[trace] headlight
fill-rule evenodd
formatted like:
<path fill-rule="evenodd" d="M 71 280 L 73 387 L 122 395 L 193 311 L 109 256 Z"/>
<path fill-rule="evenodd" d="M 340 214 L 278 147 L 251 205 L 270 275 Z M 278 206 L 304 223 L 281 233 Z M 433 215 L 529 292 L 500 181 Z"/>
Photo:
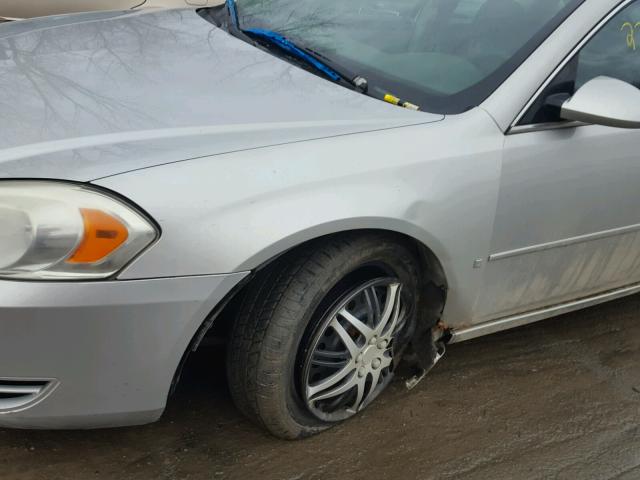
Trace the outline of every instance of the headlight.
<path fill-rule="evenodd" d="M 158 232 L 152 223 L 132 207 L 102 191 L 80 185 L 40 181 L 0 181 L 0 277 L 26 279 L 82 280 L 108 277 L 118 272 L 157 238 Z"/>

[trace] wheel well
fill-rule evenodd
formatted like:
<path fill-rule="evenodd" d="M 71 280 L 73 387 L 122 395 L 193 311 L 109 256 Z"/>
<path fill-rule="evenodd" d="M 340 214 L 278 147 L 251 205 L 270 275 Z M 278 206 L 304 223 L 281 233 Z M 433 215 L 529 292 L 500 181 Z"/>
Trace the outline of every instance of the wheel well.
<path fill-rule="evenodd" d="M 308 247 L 312 243 L 322 242 L 328 239 L 347 235 L 351 236 L 382 235 L 393 241 L 407 245 L 415 254 L 417 259 L 420 263 L 420 272 L 421 296 L 420 300 L 421 322 L 425 330 L 434 327 L 439 320 L 445 305 L 448 286 L 445 273 L 440 262 L 431 249 L 415 238 L 398 232 L 375 229 L 345 231 L 314 238 L 298 245 L 282 253 L 259 266 L 249 277 L 230 293 L 224 301 L 209 315 L 195 335 L 176 372 L 172 385 L 171 392 L 173 392 L 179 380 L 182 369 L 190 353 L 194 351 L 202 344 L 224 345 L 232 324 L 235 319 L 239 306 L 243 300 L 244 293 L 254 280 L 256 272 L 264 269 L 299 249 Z"/>

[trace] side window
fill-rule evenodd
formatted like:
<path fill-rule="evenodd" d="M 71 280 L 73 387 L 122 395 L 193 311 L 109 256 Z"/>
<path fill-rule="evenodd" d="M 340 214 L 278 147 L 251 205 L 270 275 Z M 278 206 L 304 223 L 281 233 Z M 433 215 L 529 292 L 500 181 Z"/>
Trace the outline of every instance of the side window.
<path fill-rule="evenodd" d="M 590 80 L 602 75 L 620 79 L 640 88 L 640 0 L 636 0 L 614 17 L 601 29 L 595 35 L 556 77 L 540 96 L 520 121 L 520 125 L 529 125 L 533 124 L 560 121 L 558 104 L 563 100 L 574 94 L 576 90 Z M 558 102 L 553 101 L 553 95 L 557 95 Z"/>

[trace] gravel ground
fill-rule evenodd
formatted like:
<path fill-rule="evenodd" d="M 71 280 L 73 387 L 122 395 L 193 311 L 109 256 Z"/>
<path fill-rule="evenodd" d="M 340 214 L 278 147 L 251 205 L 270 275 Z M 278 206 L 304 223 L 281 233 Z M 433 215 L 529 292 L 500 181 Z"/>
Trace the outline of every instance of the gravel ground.
<path fill-rule="evenodd" d="M 322 435 L 298 443 L 284 442 L 271 438 L 240 417 L 232 405 L 225 387 L 220 354 L 214 349 L 201 352 L 190 363 L 184 381 L 161 422 L 145 427 L 83 432 L 39 432 L 0 430 L 0 478 L 4 480 L 141 479 L 360 479 L 383 478 L 406 479 L 572 479 L 640 479 L 640 296 L 549 320 L 539 324 L 450 347 L 446 357 L 414 391 L 408 393 L 398 381 L 364 414 Z"/>

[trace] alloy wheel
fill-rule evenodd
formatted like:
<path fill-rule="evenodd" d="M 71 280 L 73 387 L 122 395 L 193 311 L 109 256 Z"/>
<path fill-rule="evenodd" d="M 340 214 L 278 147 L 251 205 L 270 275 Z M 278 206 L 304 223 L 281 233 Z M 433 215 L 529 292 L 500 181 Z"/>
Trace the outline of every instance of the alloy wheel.
<path fill-rule="evenodd" d="M 303 371 L 303 395 L 307 408 L 319 419 L 329 422 L 341 421 L 354 415 L 372 402 L 384 389 L 393 377 L 394 361 L 394 340 L 406 324 L 407 312 L 402 297 L 402 285 L 396 278 L 384 278 L 368 282 L 351 292 L 324 317 L 316 334 L 311 340 Z"/>

